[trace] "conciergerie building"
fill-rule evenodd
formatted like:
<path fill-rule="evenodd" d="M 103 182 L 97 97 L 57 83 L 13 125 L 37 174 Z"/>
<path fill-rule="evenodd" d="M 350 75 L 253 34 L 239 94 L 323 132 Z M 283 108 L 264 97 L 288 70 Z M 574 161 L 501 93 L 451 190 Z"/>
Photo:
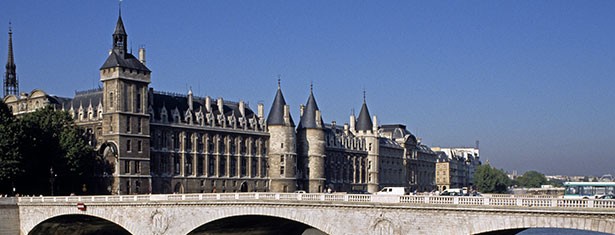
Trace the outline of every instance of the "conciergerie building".
<path fill-rule="evenodd" d="M 97 151 L 98 156 L 105 159 L 109 167 L 100 170 L 100 186 L 95 192 L 106 194 L 181 193 L 223 192 L 292 192 L 300 189 L 310 193 L 329 191 L 345 192 L 358 191 L 375 192 L 386 186 L 406 187 L 410 191 L 429 191 L 435 189 L 435 167 L 437 155 L 401 124 L 379 125 L 376 116 L 370 116 L 365 96 L 358 116 L 350 115 L 348 124 L 324 123 L 311 87 L 306 104 L 298 108 L 301 114 L 295 119 L 291 114 L 291 107 L 286 104 L 279 80 L 272 105 L 266 115 L 264 104 L 258 104 L 255 111 L 242 101 L 229 101 L 222 98 L 197 97 L 191 91 L 181 94 L 159 91 L 151 87 L 151 70 L 146 65 L 144 48 L 140 48 L 136 57 L 127 50 L 128 38 L 120 13 L 112 37 L 113 46 L 100 69 L 101 88 L 76 92 L 73 98 L 52 96 L 37 88 L 29 93 L 19 93 L 18 82 L 12 44 L 12 32 L 9 26 L 8 57 L 4 79 L 4 100 L 16 116 L 47 106 L 68 112 L 79 126 L 85 129 L 91 136 L 91 143 Z"/>

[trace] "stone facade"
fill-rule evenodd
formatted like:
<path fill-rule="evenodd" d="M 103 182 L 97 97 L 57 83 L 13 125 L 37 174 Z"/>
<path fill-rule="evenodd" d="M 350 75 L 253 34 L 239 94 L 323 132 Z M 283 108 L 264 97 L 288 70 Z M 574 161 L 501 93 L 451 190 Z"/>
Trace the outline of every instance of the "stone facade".
<path fill-rule="evenodd" d="M 406 187 L 410 191 L 429 191 L 435 188 L 434 180 L 436 155 L 402 125 L 379 125 L 376 116 L 370 116 L 365 99 L 358 117 L 352 114 L 347 124 L 338 127 L 335 122 L 325 125 L 312 90 L 305 106 L 300 107 L 300 120 L 295 126 L 289 106 L 285 103 L 280 83 L 269 114 L 265 117 L 263 104 L 258 104 L 256 113 L 243 101 L 235 102 L 217 98 L 194 96 L 191 90 L 184 94 L 157 91 L 150 87 L 152 73 L 145 63 L 145 50 L 141 47 L 137 58 L 127 51 L 128 36 L 120 15 L 112 35 L 113 47 L 100 70 L 101 88 L 76 92 L 73 98 L 51 96 L 40 90 L 18 96 L 11 93 L 3 99 L 17 116 L 47 106 L 67 111 L 79 126 L 85 129 L 91 144 L 108 165 L 98 173 L 100 185 L 89 187 L 89 193 L 104 194 L 185 193 L 222 192 L 292 192 L 300 189 L 309 192 L 342 191 L 375 192 L 385 186 Z M 6 70 L 14 75 L 14 70 Z"/>
<path fill-rule="evenodd" d="M 432 150 L 438 154 L 438 161 L 436 164 L 436 183 L 439 191 L 441 191 L 452 188 L 464 188 L 462 187 L 472 188 L 474 184 L 473 176 L 476 169 L 481 164 L 478 147 L 474 148 L 472 147 L 432 147 Z"/>

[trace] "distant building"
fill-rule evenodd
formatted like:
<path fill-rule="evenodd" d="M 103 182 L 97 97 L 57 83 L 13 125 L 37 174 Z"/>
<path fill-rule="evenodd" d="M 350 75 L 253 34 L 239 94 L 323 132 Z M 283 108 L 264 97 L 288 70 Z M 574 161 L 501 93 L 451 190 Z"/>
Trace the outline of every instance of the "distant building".
<path fill-rule="evenodd" d="M 465 147 L 432 147 L 431 149 L 438 154 L 438 161 L 436 164 L 436 182 L 439 192 L 451 188 L 473 187 L 474 183 L 474 174 L 478 166 L 481 165 L 479 152 L 479 148 Z"/>
<path fill-rule="evenodd" d="M 401 124 L 378 126 L 377 116 L 370 116 L 365 97 L 358 118 L 353 113 L 346 124 L 339 126 L 334 122 L 325 125 L 311 88 L 306 105 L 300 107 L 300 117 L 296 126 L 279 84 L 270 110 L 266 118 L 263 105 L 258 103 L 256 112 L 243 101 L 235 102 L 217 98 L 195 96 L 190 89 L 186 95 L 159 91 L 150 87 L 151 71 L 146 65 L 145 50 L 141 47 L 137 58 L 127 50 L 127 34 L 120 14 L 112 37 L 113 47 L 100 70 L 101 88 L 76 92 L 73 98 L 56 97 L 39 90 L 19 96 L 12 50 L 12 37 L 9 37 L 9 57 L 5 79 L 5 101 L 17 116 L 47 106 L 67 111 L 79 126 L 85 129 L 98 153 L 107 163 L 107 167 L 98 172 L 100 185 L 92 187 L 90 193 L 107 194 L 237 192 L 269 191 L 284 192 L 303 190 L 310 192 L 339 191 L 362 191 L 375 192 L 386 186 L 406 187 L 410 190 L 429 191 L 436 189 L 435 171 L 437 154 L 422 143 Z"/>

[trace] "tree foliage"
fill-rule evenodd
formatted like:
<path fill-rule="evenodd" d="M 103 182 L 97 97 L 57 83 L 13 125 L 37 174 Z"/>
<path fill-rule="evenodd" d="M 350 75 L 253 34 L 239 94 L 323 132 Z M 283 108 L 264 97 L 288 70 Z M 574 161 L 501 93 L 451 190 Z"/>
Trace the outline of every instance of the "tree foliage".
<path fill-rule="evenodd" d="M 31 113 L 25 114 L 18 119 L 12 118 L 12 129 L 2 132 L 2 128 L 8 128 L 4 121 L 0 127 L 0 150 L 4 154 L 5 146 L 9 145 L 13 155 L 2 154 L 0 180 L 4 186 L 10 183 L 16 187 L 18 193 L 38 195 L 39 194 L 48 195 L 53 191 L 57 194 L 68 194 L 72 192 L 79 192 L 81 187 L 95 172 L 94 168 L 98 165 L 98 160 L 94 154 L 93 149 L 88 143 L 84 131 L 76 126 L 67 112 L 53 110 L 50 106 Z M 13 136 L 12 142 L 4 144 L 4 136 Z M 0 106 L 0 113 L 5 111 Z M 6 186 L 1 190 L 6 191 Z"/>
<path fill-rule="evenodd" d="M 6 182 L 6 187 L 10 188 L 16 178 L 20 176 L 23 172 L 20 165 L 21 161 L 21 156 L 19 146 L 19 138 L 21 135 L 19 126 L 14 116 L 6 104 L 0 99 L 0 182 Z"/>
<path fill-rule="evenodd" d="M 477 188 L 480 192 L 487 193 L 504 193 L 508 191 L 508 187 L 511 185 L 511 181 L 508 177 L 503 170 L 499 170 L 494 168 L 487 164 L 477 167 L 474 176 L 475 184 Z"/>
<path fill-rule="evenodd" d="M 521 187 L 534 188 L 538 188 L 548 183 L 548 181 L 544 174 L 540 173 L 536 171 L 527 171 L 521 176 L 517 177 L 516 182 L 517 180 L 517 185 Z"/>

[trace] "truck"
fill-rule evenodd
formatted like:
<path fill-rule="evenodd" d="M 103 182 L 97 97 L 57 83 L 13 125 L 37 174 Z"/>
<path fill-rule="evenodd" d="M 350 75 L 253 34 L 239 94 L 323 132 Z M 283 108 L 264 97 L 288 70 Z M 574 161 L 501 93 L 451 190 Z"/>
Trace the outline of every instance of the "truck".
<path fill-rule="evenodd" d="M 378 192 L 376 192 L 376 195 L 405 195 L 406 193 L 406 188 L 404 187 L 384 187 Z"/>

